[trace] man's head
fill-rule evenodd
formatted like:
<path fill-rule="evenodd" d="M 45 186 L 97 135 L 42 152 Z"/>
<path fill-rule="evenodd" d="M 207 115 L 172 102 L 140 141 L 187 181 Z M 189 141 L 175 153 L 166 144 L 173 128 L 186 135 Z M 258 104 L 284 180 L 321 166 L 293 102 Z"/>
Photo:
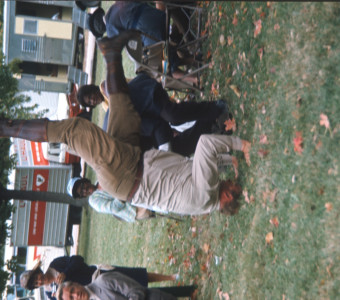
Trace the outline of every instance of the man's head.
<path fill-rule="evenodd" d="M 89 298 L 89 294 L 85 287 L 77 283 L 71 282 L 72 281 L 68 281 L 60 284 L 56 293 L 56 296 L 57 300 L 88 300 Z"/>
<path fill-rule="evenodd" d="M 102 95 L 98 86 L 92 84 L 90 85 L 84 85 L 80 87 L 77 93 L 77 100 L 79 104 L 85 107 L 88 107 L 93 108 L 102 102 L 104 99 L 103 95 Z"/>
<path fill-rule="evenodd" d="M 219 195 L 220 205 L 220 212 L 221 212 L 227 215 L 233 215 L 237 213 L 238 213 L 239 207 L 238 199 L 242 193 L 242 189 L 240 185 L 237 183 L 230 180 L 226 180 L 228 181 L 222 181 L 220 185 Z"/>
<path fill-rule="evenodd" d="M 40 261 L 32 270 L 28 270 L 23 272 L 20 277 L 20 285 L 24 288 L 30 290 L 32 290 L 41 286 L 45 285 L 45 280 L 43 272 L 40 267 Z"/>
<path fill-rule="evenodd" d="M 67 186 L 67 190 L 69 195 L 75 198 L 80 198 L 87 197 L 93 194 L 93 193 L 97 188 L 96 186 L 92 184 L 90 180 L 86 178 L 76 177 L 70 179 Z"/>

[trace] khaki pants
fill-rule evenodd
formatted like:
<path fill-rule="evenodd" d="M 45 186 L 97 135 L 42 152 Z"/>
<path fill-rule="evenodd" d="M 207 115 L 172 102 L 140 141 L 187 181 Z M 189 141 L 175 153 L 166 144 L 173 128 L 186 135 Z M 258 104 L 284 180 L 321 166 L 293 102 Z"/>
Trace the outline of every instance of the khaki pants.
<path fill-rule="evenodd" d="M 81 118 L 73 118 L 65 120 L 48 122 L 47 129 L 48 142 L 56 142 L 65 143 L 81 157 L 93 168 L 96 173 L 99 183 L 102 188 L 113 196 L 125 201 L 134 183 L 137 170 L 137 166 L 141 153 L 139 146 L 139 134 L 140 118 L 133 106 L 127 94 L 118 93 L 110 96 L 110 110 L 108 132 L 106 133 L 96 125 L 85 119 Z"/>

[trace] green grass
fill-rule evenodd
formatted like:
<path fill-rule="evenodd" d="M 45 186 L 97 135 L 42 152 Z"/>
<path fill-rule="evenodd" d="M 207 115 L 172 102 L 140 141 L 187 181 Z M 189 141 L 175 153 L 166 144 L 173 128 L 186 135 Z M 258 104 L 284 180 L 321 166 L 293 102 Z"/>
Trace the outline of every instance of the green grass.
<path fill-rule="evenodd" d="M 199 299 L 219 299 L 217 289 L 228 293 L 231 299 L 338 299 L 340 292 L 340 266 L 339 191 L 340 47 L 340 3 L 271 3 L 268 7 L 267 2 L 250 3 L 210 2 L 208 9 L 208 40 L 205 44 L 205 53 L 211 52 L 211 67 L 202 77 L 206 84 L 203 99 L 215 100 L 219 98 L 226 98 L 237 122 L 237 130 L 235 134 L 254 143 L 251 153 L 252 166 L 248 168 L 240 155 L 240 180 L 251 201 L 247 203 L 243 197 L 241 210 L 237 216 L 226 217 L 217 213 L 193 218 L 185 217 L 178 221 L 161 218 L 134 224 L 123 224 L 109 216 L 97 214 L 90 209 L 83 216 L 80 239 L 80 254 L 84 255 L 89 263 L 108 263 L 133 266 L 146 266 L 149 270 L 167 273 L 175 273 L 179 271 L 185 284 L 196 282 L 199 287 Z M 295 153 L 293 140 L 298 130 L 303 136 L 303 150 L 301 154 Z M 96 83 L 106 76 L 101 58 L 98 54 Z M 330 131 L 320 124 L 320 114 L 327 114 L 330 124 Z M 254 21 L 262 20 L 262 31 L 254 38 Z M 266 243 L 266 234 L 273 232 L 273 242 Z M 240 98 L 231 90 L 231 84 L 240 90 Z M 269 222 L 276 217 L 278 221 L 277 228 Z M 268 142 L 261 145 L 260 138 L 265 135 Z M 263 150 L 268 152 L 264 158 L 258 153 Z M 235 13 L 238 21 L 236 25 L 232 24 Z M 259 49 L 263 49 L 263 56 L 260 60 Z M 212 91 L 211 87 L 214 80 L 216 91 Z M 228 36 L 234 41 L 228 46 Z M 221 34 L 226 42 L 221 44 Z"/>

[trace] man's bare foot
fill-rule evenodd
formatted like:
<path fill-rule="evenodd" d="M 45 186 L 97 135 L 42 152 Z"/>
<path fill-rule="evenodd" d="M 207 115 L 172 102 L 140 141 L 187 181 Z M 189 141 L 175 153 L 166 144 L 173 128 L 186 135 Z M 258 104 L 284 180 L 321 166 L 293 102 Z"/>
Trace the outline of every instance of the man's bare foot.
<path fill-rule="evenodd" d="M 242 148 L 241 150 L 244 154 L 245 159 L 248 166 L 250 166 L 251 165 L 250 156 L 251 143 L 247 141 L 243 140 L 242 141 Z"/>

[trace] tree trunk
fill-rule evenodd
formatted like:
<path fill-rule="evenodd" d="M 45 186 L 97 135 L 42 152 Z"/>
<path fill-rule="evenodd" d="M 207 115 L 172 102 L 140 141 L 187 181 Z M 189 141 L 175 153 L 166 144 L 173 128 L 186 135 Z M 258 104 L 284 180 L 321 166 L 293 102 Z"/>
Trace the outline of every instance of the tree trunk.
<path fill-rule="evenodd" d="M 0 201 L 8 201 L 12 199 L 19 200 L 38 201 L 51 202 L 68 204 L 80 207 L 86 206 L 88 202 L 88 198 L 75 199 L 67 194 L 54 192 L 36 191 L 12 190 L 6 189 L 1 184 L 0 189 Z"/>

